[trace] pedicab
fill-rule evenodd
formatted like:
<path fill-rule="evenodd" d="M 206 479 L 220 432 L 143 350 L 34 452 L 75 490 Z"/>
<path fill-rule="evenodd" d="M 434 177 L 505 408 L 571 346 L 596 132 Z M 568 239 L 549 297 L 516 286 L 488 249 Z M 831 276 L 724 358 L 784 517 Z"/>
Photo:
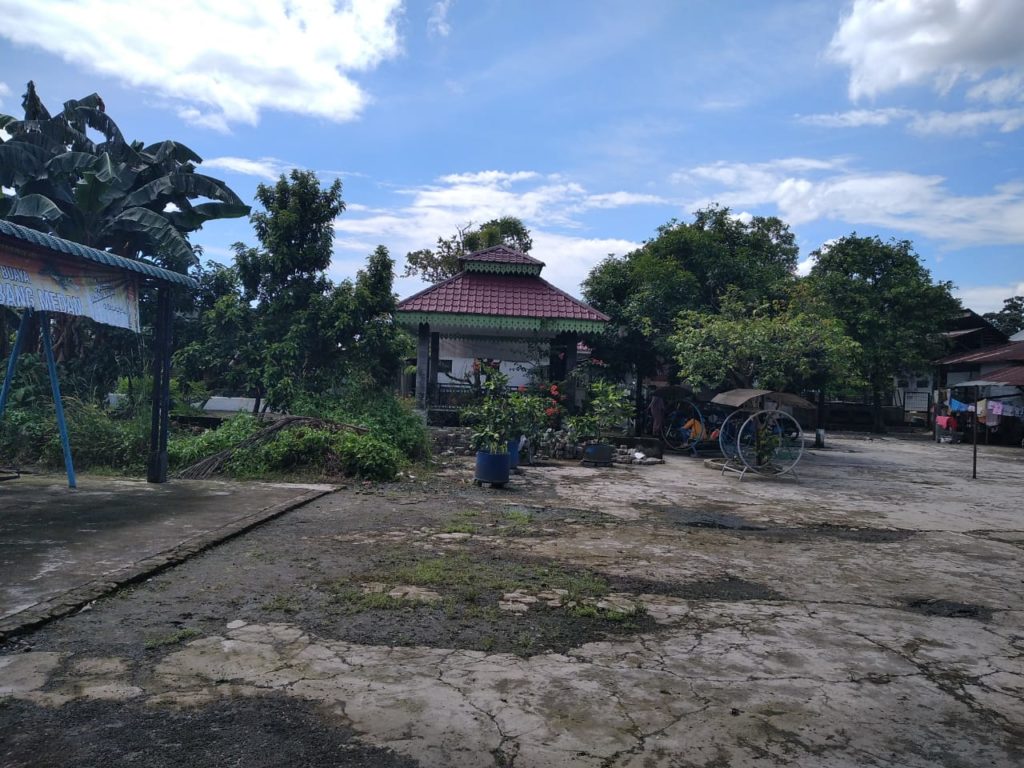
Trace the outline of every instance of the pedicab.
<path fill-rule="evenodd" d="M 804 451 L 803 431 L 798 421 L 790 414 L 782 410 L 782 406 L 814 409 L 808 400 L 795 394 L 762 389 L 734 389 L 714 395 L 711 403 L 735 409 L 723 420 L 718 429 L 719 446 L 722 454 L 721 467 L 723 474 L 728 471 L 739 473 L 741 480 L 748 472 L 765 477 L 776 477 L 795 472 L 795 468 L 801 459 Z"/>

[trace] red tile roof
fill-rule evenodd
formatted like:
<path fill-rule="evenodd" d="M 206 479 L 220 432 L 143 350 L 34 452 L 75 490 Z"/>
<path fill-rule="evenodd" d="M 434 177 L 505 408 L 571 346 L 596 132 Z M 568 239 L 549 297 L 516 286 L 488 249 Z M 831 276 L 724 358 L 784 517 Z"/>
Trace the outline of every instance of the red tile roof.
<path fill-rule="evenodd" d="M 940 365 L 947 365 L 971 363 L 1024 362 L 1024 341 L 1002 344 L 968 352 L 955 354 L 936 361 Z"/>
<path fill-rule="evenodd" d="M 397 308 L 399 312 L 427 312 L 469 314 L 549 319 L 566 319 L 606 322 L 610 319 L 604 314 L 558 289 L 539 277 L 531 275 L 505 275 L 485 273 L 464 272 L 399 302 Z"/>
<path fill-rule="evenodd" d="M 460 258 L 461 262 L 470 261 L 515 264 L 526 264 L 544 266 L 543 262 L 504 245 L 497 245 L 489 248 L 474 252 Z"/>

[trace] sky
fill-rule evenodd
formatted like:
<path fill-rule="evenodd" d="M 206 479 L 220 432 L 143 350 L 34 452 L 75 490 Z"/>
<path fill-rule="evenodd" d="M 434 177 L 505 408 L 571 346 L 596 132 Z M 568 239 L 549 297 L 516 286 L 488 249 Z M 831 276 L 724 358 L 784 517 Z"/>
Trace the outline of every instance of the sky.
<path fill-rule="evenodd" d="M 983 313 L 1024 292 L 1024 18 L 1020 0 L 632 0 L 628 3 L 599 0 L 174 0 L 0 0 L 0 113 L 20 115 L 20 98 L 29 79 L 52 111 L 66 100 L 98 92 L 126 137 L 149 143 L 174 138 L 205 158 L 199 171 L 225 180 L 248 203 L 258 187 L 294 167 L 314 170 L 325 185 L 340 176 L 348 209 L 337 221 L 332 279 L 352 278 L 378 243 L 388 246 L 400 273 L 406 253 L 498 216 L 517 215 L 528 225 L 547 279 L 575 295 L 588 272 L 608 254 L 623 255 L 655 235 L 659 226 L 716 202 L 740 216 L 778 215 L 797 236 L 803 273 L 810 268 L 814 249 L 850 233 L 911 240 L 935 280 L 951 280 L 965 305 Z M 212 222 L 191 238 L 214 260 L 229 262 L 233 242 L 257 243 L 247 220 Z M 395 282 L 400 297 L 423 287 L 414 277 Z"/>

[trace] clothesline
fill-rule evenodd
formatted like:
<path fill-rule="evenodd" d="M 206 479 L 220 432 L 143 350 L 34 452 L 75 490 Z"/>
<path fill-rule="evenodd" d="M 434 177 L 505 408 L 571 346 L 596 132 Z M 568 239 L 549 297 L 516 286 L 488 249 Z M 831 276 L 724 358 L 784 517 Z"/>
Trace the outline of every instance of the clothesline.
<path fill-rule="evenodd" d="M 950 398 L 949 407 L 951 412 L 980 412 L 979 421 L 983 420 L 985 416 L 990 415 L 1001 417 L 1024 417 L 1024 408 L 1016 406 L 996 400 L 980 400 L 977 405 L 965 403 L 954 398 Z"/>

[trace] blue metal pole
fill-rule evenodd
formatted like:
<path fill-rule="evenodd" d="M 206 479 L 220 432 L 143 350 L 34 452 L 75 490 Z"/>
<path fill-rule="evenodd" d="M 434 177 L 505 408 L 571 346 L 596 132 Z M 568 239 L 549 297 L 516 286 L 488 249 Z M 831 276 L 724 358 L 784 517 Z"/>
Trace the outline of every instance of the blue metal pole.
<path fill-rule="evenodd" d="M 20 353 L 24 338 L 27 332 L 30 322 L 31 310 L 27 309 L 22 314 L 14 345 L 8 362 L 6 374 L 0 393 L 0 419 L 3 416 L 9 395 L 18 357 Z"/>
<path fill-rule="evenodd" d="M 47 362 L 62 446 L 69 487 L 76 488 L 76 479 L 73 466 L 65 417 L 52 347 L 51 336 L 49 326 L 49 317 L 47 313 L 38 312 L 44 350 Z"/>

